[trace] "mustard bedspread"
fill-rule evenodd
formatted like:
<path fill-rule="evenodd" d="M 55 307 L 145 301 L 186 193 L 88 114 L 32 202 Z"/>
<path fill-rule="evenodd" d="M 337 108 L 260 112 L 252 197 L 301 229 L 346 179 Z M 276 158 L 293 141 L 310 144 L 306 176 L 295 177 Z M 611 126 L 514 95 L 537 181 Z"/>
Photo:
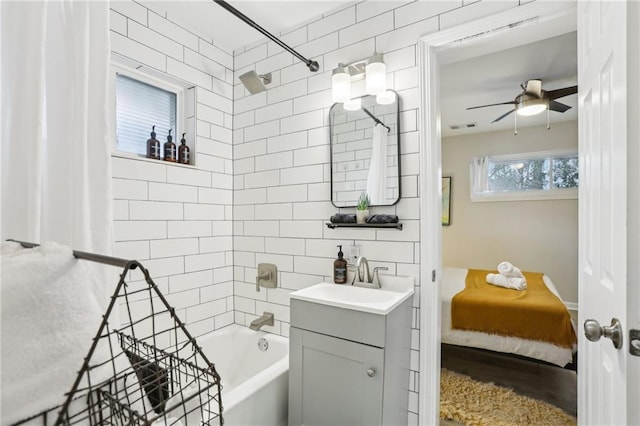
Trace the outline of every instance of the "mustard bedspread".
<path fill-rule="evenodd" d="M 464 289 L 453 297 L 451 307 L 452 328 L 514 337 L 551 343 L 562 347 L 571 348 L 577 341 L 571 322 L 571 317 L 562 301 L 547 289 L 542 278 L 543 273 L 523 272 L 527 282 L 527 289 L 519 291 L 500 287 L 486 283 L 486 275 L 495 271 L 470 269 L 467 275 Z"/>

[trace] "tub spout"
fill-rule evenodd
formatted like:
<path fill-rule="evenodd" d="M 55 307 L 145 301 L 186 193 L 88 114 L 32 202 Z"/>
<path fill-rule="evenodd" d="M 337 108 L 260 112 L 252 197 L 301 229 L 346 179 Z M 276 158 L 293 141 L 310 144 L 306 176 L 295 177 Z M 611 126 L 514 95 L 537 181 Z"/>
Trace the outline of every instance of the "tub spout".
<path fill-rule="evenodd" d="M 264 326 L 273 326 L 274 324 L 274 313 L 264 312 L 262 316 L 252 321 L 250 325 L 250 329 L 258 331 L 259 330 Z"/>

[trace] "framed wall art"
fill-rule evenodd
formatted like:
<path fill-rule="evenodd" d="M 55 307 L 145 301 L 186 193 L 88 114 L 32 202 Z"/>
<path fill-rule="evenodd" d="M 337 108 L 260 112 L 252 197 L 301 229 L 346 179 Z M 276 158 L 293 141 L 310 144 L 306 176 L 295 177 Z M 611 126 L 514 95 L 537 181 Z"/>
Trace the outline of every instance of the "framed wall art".
<path fill-rule="evenodd" d="M 451 222 L 451 185 L 452 179 L 449 175 L 448 177 L 442 177 L 442 226 L 450 226 Z"/>

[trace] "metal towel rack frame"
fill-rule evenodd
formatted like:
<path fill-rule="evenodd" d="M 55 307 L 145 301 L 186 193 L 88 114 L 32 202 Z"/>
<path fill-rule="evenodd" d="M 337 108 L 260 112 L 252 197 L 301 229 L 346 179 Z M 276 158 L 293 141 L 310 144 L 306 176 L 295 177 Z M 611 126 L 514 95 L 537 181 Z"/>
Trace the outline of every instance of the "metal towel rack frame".
<path fill-rule="evenodd" d="M 92 425 L 148 425 L 157 421 L 182 425 L 223 424 L 220 376 L 181 320 L 153 281 L 147 269 L 138 261 L 73 250 L 75 258 L 123 268 L 108 307 L 70 391 L 65 394 L 65 403 L 19 421 L 16 426 L 41 418 L 42 424 L 50 424 L 50 419 L 55 419 L 55 425 L 87 424 Z M 130 270 L 141 270 L 143 281 L 127 282 Z M 10 239 L 26 248 L 36 248 L 39 244 Z M 109 321 L 112 313 L 117 314 L 116 304 L 121 314 Z M 106 360 L 100 357 L 107 354 L 111 357 Z"/>

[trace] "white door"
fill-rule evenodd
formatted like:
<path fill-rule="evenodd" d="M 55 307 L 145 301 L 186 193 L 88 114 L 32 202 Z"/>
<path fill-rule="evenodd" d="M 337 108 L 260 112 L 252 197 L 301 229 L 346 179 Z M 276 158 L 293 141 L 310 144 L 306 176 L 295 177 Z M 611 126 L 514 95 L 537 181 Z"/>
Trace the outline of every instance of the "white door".
<path fill-rule="evenodd" d="M 627 366 L 628 348 L 627 317 L 627 132 L 627 3 L 603 1 L 578 2 L 578 60 L 580 187 L 579 206 L 579 303 L 578 418 L 581 425 L 625 425 L 633 419 L 627 419 Z M 612 318 L 620 319 L 621 348 L 615 348 L 612 339 L 602 337 L 596 342 L 588 341 L 582 329 L 587 319 L 594 319 L 601 326 L 610 327 Z M 592 339 L 605 330 L 592 327 Z"/>

